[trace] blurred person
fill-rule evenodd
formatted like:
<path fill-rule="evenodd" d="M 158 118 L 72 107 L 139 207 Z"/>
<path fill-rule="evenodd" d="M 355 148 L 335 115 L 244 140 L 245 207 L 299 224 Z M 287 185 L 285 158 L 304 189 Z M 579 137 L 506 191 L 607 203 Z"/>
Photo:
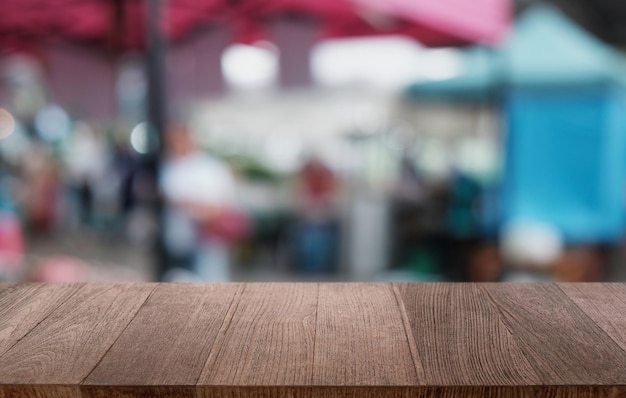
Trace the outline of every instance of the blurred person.
<path fill-rule="evenodd" d="M 294 235 L 294 255 L 295 265 L 298 270 L 307 273 L 326 273 L 335 271 L 337 267 L 339 244 L 338 240 L 339 236 L 335 210 L 338 187 L 338 182 L 333 172 L 317 156 L 309 156 L 296 177 L 297 192 L 296 192 L 298 215 L 298 219 Z"/>
<path fill-rule="evenodd" d="M 424 198 L 424 189 L 422 179 L 414 161 L 411 157 L 408 151 L 404 150 L 400 160 L 400 168 L 397 180 L 392 194 L 394 201 L 405 204 L 421 204 Z"/>
<path fill-rule="evenodd" d="M 600 245 L 595 245 L 590 244 L 586 245 L 576 245 L 566 248 L 554 264 L 554 275 L 557 281 L 562 282 L 603 282 L 606 278 L 607 248 Z"/>
<path fill-rule="evenodd" d="M 118 177 L 120 181 L 118 192 L 118 209 L 121 216 L 123 217 L 127 215 L 135 208 L 137 200 L 134 194 L 133 185 L 134 177 L 137 171 L 139 165 L 138 158 L 133 153 L 128 143 L 121 141 L 115 141 L 113 145 L 112 168 Z"/>
<path fill-rule="evenodd" d="M 107 152 L 105 143 L 101 136 L 89 125 L 83 122 L 78 122 L 65 147 L 65 158 L 68 183 L 78 205 L 78 220 L 80 225 L 93 226 L 95 219 L 95 189 L 98 182 L 104 177 L 107 160 Z"/>
<path fill-rule="evenodd" d="M 392 236 L 391 243 L 391 268 L 403 267 L 411 256 L 411 252 L 422 240 L 420 222 L 423 218 L 425 191 L 420 174 L 408 150 L 404 150 L 400 159 L 399 170 L 395 184 L 391 193 L 391 232 Z"/>
<path fill-rule="evenodd" d="M 299 209 L 303 217 L 312 220 L 324 220 L 330 218 L 334 213 L 334 208 L 338 185 L 337 179 L 331 169 L 327 167 L 322 160 L 315 156 L 309 156 L 305 162 L 297 175 L 298 183 L 298 201 Z"/>
<path fill-rule="evenodd" d="M 446 212 L 446 220 L 447 228 L 453 237 L 460 239 L 471 239 L 480 236 L 480 222 L 477 212 L 478 207 L 481 197 L 481 188 L 479 184 L 473 177 L 466 173 L 462 172 L 456 172 L 450 183 L 450 195 Z"/>
<path fill-rule="evenodd" d="M 130 225 L 136 215 L 134 211 L 139 207 L 139 199 L 135 187 L 140 164 L 139 158 L 133 151 L 127 136 L 114 130 L 109 136 L 109 141 L 107 147 L 107 162 L 105 170 L 106 178 L 100 179 L 100 183 L 96 185 L 95 191 L 102 200 L 102 206 L 106 211 L 108 225 L 106 229 L 114 237 L 130 238 L 135 243 L 142 240 L 133 235 Z"/>
<path fill-rule="evenodd" d="M 24 258 L 24 251 L 25 245 L 20 221 L 16 214 L 14 207 L 11 201 L 3 197 L 0 201 L 0 281 L 17 282 L 20 271 Z"/>
<path fill-rule="evenodd" d="M 60 182 L 58 166 L 55 160 L 43 144 L 38 143 L 33 145 L 27 150 L 20 166 L 21 181 L 20 198 L 25 214 L 25 224 L 29 231 L 35 233 L 42 233 L 49 232 L 56 223 L 60 189 Z"/>
<path fill-rule="evenodd" d="M 202 151 L 196 146 L 187 128 L 182 125 L 177 125 L 170 128 L 166 136 L 167 159 L 161 171 L 160 182 L 165 201 L 164 222 L 164 242 L 169 261 L 161 279 L 171 281 L 182 280 L 225 281 L 229 280 L 229 245 L 247 230 L 246 218 L 235 209 L 235 180 L 230 168 L 221 160 Z"/>

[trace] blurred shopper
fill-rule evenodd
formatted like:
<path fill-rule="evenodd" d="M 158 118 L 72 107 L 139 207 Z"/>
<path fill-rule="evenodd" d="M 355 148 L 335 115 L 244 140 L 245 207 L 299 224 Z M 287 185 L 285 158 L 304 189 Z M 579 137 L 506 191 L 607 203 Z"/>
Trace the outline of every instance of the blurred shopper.
<path fill-rule="evenodd" d="M 107 160 L 107 152 L 105 143 L 100 135 L 87 123 L 79 122 L 73 132 L 66 145 L 65 162 L 70 186 L 77 205 L 79 224 L 85 226 L 94 226 L 95 218 L 95 187 L 99 180 L 103 179 L 105 173 Z"/>
<path fill-rule="evenodd" d="M 139 216 L 141 205 L 136 187 L 137 177 L 141 164 L 137 155 L 132 149 L 127 136 L 119 135 L 113 135 L 109 147 L 109 160 L 106 172 L 107 176 L 106 180 L 107 184 L 101 184 L 100 192 L 104 192 L 110 195 L 111 208 L 109 232 L 116 236 L 128 238 L 134 243 L 139 243 L 145 241 L 144 236 L 149 235 L 144 231 L 135 231 L 136 220 Z"/>
<path fill-rule="evenodd" d="M 19 276 L 24 258 L 24 240 L 22 232 L 21 223 L 17 216 L 12 202 L 6 198 L 0 198 L 0 281 L 17 282 Z"/>
<path fill-rule="evenodd" d="M 334 173 L 317 157 L 311 156 L 304 164 L 297 177 L 297 194 L 299 215 L 294 237 L 295 241 L 293 245 L 295 266 L 298 271 L 309 273 L 327 273 L 336 271 L 338 259 L 339 243 L 339 229 L 335 214 L 335 208 L 338 184 Z"/>
<path fill-rule="evenodd" d="M 424 256 L 421 249 L 423 237 L 424 202 L 426 198 L 425 191 L 419 172 L 414 161 L 406 149 L 401 156 L 398 175 L 391 196 L 391 210 L 392 214 L 391 229 L 392 239 L 390 239 L 391 245 L 391 268 L 398 268 L 415 263 L 431 263 L 431 261 L 423 261 Z M 419 258 L 421 261 L 412 261 L 411 258 Z"/>
<path fill-rule="evenodd" d="M 247 230 L 246 219 L 235 208 L 235 181 L 229 167 L 219 159 L 201 151 L 196 146 L 189 132 L 184 126 L 178 125 L 169 130 L 166 139 L 168 158 L 163 168 L 161 176 L 162 189 L 166 203 L 164 219 L 164 234 L 165 248 L 169 258 L 167 269 L 160 279 L 171 281 L 180 280 L 229 281 L 229 245 Z"/>
<path fill-rule="evenodd" d="M 48 150 L 41 144 L 36 144 L 31 146 L 25 155 L 20 168 L 22 180 L 21 195 L 21 201 L 25 212 L 26 224 L 29 231 L 35 233 L 45 233 L 50 231 L 57 221 L 58 202 L 60 190 L 60 183 L 58 166 Z"/>
<path fill-rule="evenodd" d="M 132 152 L 128 144 L 121 142 L 115 142 L 113 147 L 112 168 L 117 175 L 120 181 L 118 193 L 118 208 L 121 215 L 124 216 L 128 215 L 136 206 L 136 198 L 133 189 L 133 183 L 135 174 L 139 165 L 138 158 Z"/>
<path fill-rule="evenodd" d="M 564 282 L 603 282 L 606 278 L 606 265 L 608 248 L 601 245 L 576 245 L 565 248 L 560 258 L 555 262 L 553 273 L 557 281 Z"/>
<path fill-rule="evenodd" d="M 415 163 L 408 152 L 409 151 L 404 151 L 401 158 L 399 174 L 393 192 L 393 201 L 405 204 L 415 204 L 420 205 L 424 198 L 424 191 L 423 182 Z"/>

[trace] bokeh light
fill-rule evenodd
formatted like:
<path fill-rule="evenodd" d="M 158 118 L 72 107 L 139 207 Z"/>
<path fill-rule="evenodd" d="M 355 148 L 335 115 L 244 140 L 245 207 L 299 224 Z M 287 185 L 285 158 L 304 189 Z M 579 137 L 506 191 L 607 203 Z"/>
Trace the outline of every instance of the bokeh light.
<path fill-rule="evenodd" d="M 132 147 L 137 153 L 144 154 L 148 153 L 149 149 L 148 140 L 148 126 L 147 122 L 141 122 L 134 127 L 131 133 L 130 138 L 130 142 Z"/>
<path fill-rule="evenodd" d="M 235 44 L 228 47 L 224 52 L 222 56 L 221 63 L 223 75 L 227 82 L 232 88 L 239 89 L 257 89 L 270 87 L 276 82 L 278 75 L 278 50 L 274 45 L 268 42 L 260 42 L 253 45 Z"/>
<path fill-rule="evenodd" d="M 67 113 L 59 105 L 50 104 L 40 109 L 35 118 L 35 126 L 41 138 L 50 142 L 54 142 L 62 139 L 71 131 L 71 120 Z"/>
<path fill-rule="evenodd" d="M 0 108 L 0 140 L 4 139 L 10 136 L 14 131 L 16 127 L 16 123 L 14 118 L 10 112 L 5 109 Z"/>

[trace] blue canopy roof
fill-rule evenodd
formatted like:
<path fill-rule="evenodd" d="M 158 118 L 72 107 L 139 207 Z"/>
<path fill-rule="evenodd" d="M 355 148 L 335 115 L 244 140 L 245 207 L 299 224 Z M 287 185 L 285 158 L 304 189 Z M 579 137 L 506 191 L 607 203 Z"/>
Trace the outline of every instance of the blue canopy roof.
<path fill-rule="evenodd" d="M 577 85 L 602 83 L 618 78 L 623 69 L 623 56 L 591 35 L 572 22 L 554 7 L 543 5 L 531 9 L 519 19 L 512 34 L 501 51 L 509 82 L 514 85 Z"/>
<path fill-rule="evenodd" d="M 410 86 L 408 90 L 410 96 L 411 95 L 436 99 L 475 100 L 486 99 L 490 94 L 495 73 L 495 65 L 493 51 L 485 48 L 477 47 L 473 47 L 464 52 L 462 64 L 462 73 L 455 77 L 444 80 L 432 80 L 416 83 Z"/>
<path fill-rule="evenodd" d="M 580 86 L 622 82 L 626 73 L 626 62 L 623 56 L 588 33 L 571 21 L 556 8 L 548 5 L 538 5 L 526 11 L 524 15 L 516 21 L 513 31 L 500 49 L 492 51 L 480 48 L 471 48 L 465 51 L 463 71 L 461 75 L 447 80 L 419 82 L 412 85 L 408 88 L 409 95 L 419 97 L 469 99 L 483 98 L 495 84 L 511 86 Z"/>

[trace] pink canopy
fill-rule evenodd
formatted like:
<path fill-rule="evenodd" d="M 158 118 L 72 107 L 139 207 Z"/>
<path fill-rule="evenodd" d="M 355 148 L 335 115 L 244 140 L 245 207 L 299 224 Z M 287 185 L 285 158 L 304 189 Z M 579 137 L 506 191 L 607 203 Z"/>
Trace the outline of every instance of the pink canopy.
<path fill-rule="evenodd" d="M 506 34 L 510 21 L 511 5 L 509 0 L 436 0 L 348 0 L 357 6 L 406 19 L 414 24 L 439 31 L 463 41 L 472 42 L 488 45 L 496 45 Z"/>
<path fill-rule="evenodd" d="M 383 34 L 404 34 L 414 38 L 428 46 L 446 46 L 473 43 L 494 44 L 504 35 L 509 21 L 510 0 L 263 0 L 167 0 L 165 4 L 163 29 L 171 41 L 181 40 L 196 28 L 214 24 L 230 25 L 244 42 L 262 35 L 266 23 L 273 19 L 286 16 L 304 17 L 318 22 L 322 36 L 349 36 Z M 0 47 L 23 46 L 56 37 L 68 40 L 94 44 L 117 51 L 127 48 L 142 48 L 145 44 L 145 0 L 5 0 L 0 2 Z"/>

